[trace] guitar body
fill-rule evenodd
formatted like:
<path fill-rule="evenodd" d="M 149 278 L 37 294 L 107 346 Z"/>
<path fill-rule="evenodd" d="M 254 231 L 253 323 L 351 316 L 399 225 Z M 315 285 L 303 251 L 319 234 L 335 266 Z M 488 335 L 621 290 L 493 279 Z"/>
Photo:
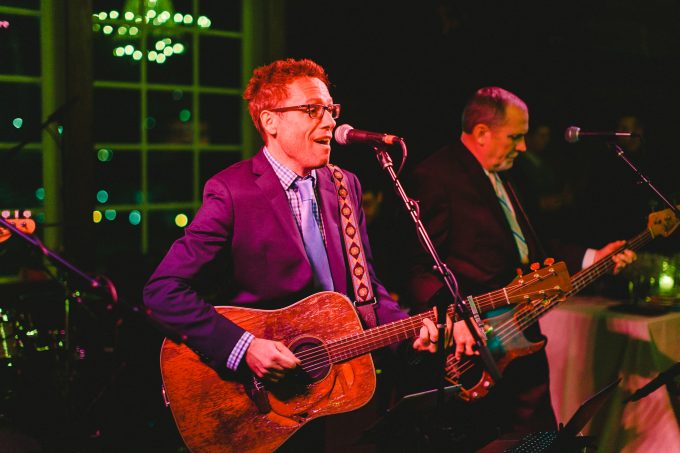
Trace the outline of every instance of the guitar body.
<path fill-rule="evenodd" d="M 524 336 L 523 331 L 526 327 L 522 325 L 521 320 L 528 310 L 536 309 L 531 301 L 516 306 L 490 312 L 489 317 L 483 320 L 487 339 L 487 346 L 497 364 L 498 369 L 502 373 L 512 361 L 520 357 L 532 354 L 544 348 L 547 341 L 531 342 Z M 482 360 L 478 357 L 463 357 L 460 362 L 456 360 L 454 354 L 449 354 L 446 361 L 446 380 L 455 385 L 460 384 L 462 389 L 456 396 L 464 401 L 471 402 L 486 397 L 495 383 L 492 377 L 485 370 Z"/>
<path fill-rule="evenodd" d="M 303 362 L 302 368 L 313 371 L 294 376 L 277 385 L 265 384 L 263 390 L 253 397 L 252 375 L 242 379 L 221 376 L 213 369 L 204 364 L 195 353 L 184 344 L 177 344 L 167 339 L 163 343 L 161 353 L 161 371 L 165 394 L 184 442 L 192 452 L 263 452 L 275 450 L 308 421 L 322 416 L 354 410 L 369 402 L 375 390 L 376 382 L 374 366 L 370 354 L 364 354 L 349 360 L 332 362 L 325 346 L 328 341 L 364 331 L 352 303 L 343 295 L 331 292 L 321 292 L 304 299 L 291 306 L 277 310 L 262 310 L 234 307 L 215 307 L 218 312 L 257 337 L 280 341 L 290 348 Z M 311 346 L 323 353 L 306 354 L 310 358 L 302 359 Z"/>

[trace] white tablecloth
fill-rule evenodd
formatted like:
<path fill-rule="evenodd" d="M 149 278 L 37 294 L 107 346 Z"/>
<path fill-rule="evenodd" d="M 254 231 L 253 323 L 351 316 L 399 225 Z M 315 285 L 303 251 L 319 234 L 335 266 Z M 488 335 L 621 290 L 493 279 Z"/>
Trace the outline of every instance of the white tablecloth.
<path fill-rule="evenodd" d="M 585 428 L 584 434 L 596 436 L 599 452 L 680 452 L 680 434 L 679 423 L 669 392 L 665 386 L 637 401 L 624 404 L 623 399 L 680 360 L 680 312 L 674 312 L 659 316 L 644 316 L 613 311 L 608 308 L 618 303 L 611 300 L 594 297 L 574 297 L 544 316 L 540 322 L 544 334 L 548 337 L 547 352 L 550 367 L 551 397 L 558 422 L 566 423 L 582 403 L 589 397 L 619 377 L 623 380 L 613 395 Z"/>

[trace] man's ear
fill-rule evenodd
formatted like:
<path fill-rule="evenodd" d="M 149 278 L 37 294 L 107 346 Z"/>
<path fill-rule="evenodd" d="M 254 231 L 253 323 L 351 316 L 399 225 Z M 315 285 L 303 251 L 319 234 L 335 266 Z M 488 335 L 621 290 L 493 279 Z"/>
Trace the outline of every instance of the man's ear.
<path fill-rule="evenodd" d="M 486 124 L 480 123 L 474 126 L 472 131 L 472 135 L 476 143 L 477 143 L 481 146 L 485 145 L 489 138 L 491 130 Z"/>
<path fill-rule="evenodd" d="M 273 112 L 267 110 L 263 110 L 260 114 L 260 120 L 262 127 L 267 134 L 267 135 L 276 136 L 280 119 L 280 116 Z"/>

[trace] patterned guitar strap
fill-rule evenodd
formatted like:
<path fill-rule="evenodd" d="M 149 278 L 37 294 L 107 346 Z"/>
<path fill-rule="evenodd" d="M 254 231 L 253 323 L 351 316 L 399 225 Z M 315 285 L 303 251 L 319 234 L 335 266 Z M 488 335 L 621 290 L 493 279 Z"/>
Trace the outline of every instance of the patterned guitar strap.
<path fill-rule="evenodd" d="M 356 299 L 354 304 L 366 326 L 370 328 L 377 326 L 377 320 L 374 307 L 378 301 L 374 296 L 362 244 L 355 212 L 348 189 L 344 173 L 340 168 L 331 164 L 327 164 L 330 170 L 337 189 L 344 243 L 355 295 Z"/>

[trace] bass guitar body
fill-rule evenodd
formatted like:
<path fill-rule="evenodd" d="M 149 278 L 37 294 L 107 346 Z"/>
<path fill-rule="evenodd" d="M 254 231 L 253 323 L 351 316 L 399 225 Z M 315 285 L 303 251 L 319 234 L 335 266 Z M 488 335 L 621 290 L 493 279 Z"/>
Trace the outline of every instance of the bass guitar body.
<path fill-rule="evenodd" d="M 544 348 L 546 341 L 531 342 L 522 331 L 527 327 L 521 324 L 527 310 L 534 310 L 534 303 L 528 302 L 513 307 L 509 307 L 489 312 L 488 317 L 483 320 L 484 329 L 487 339 L 487 346 L 501 374 L 512 361 L 520 357 L 532 354 Z M 472 357 L 464 356 L 459 362 L 453 354 L 448 354 L 446 361 L 446 380 L 455 385 L 460 385 L 460 391 L 456 396 L 464 401 L 471 402 L 485 397 L 491 390 L 495 383 L 493 379 L 486 370 L 481 359 L 477 356 Z"/>

